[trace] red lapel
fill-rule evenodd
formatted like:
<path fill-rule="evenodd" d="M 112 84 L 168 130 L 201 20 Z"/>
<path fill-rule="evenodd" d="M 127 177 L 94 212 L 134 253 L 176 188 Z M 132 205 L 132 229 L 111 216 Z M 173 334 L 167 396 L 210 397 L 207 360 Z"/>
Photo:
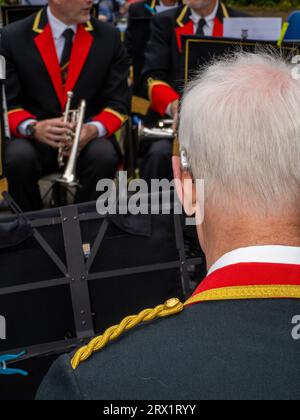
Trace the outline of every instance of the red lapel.
<path fill-rule="evenodd" d="M 94 40 L 93 36 L 85 29 L 84 25 L 79 25 L 77 31 L 74 42 L 67 79 L 64 93 L 63 108 L 65 104 L 67 99 L 67 91 L 73 91 L 81 72 Z"/>
<path fill-rule="evenodd" d="M 181 36 L 184 35 L 194 35 L 194 25 L 192 21 L 193 20 L 190 20 L 182 26 L 175 29 L 178 47 L 180 54 L 182 51 L 182 43 Z M 212 36 L 215 37 L 223 37 L 223 24 L 217 16 L 216 17 L 214 23 L 213 33 Z"/>
<path fill-rule="evenodd" d="M 194 33 L 194 25 L 191 19 L 185 25 L 181 27 L 177 27 L 175 30 L 176 34 L 178 48 L 180 53 L 182 52 L 182 43 L 181 36 L 184 35 L 193 35 Z"/>
<path fill-rule="evenodd" d="M 63 108 L 63 100 L 64 94 L 62 81 L 61 77 L 60 68 L 53 37 L 51 28 L 48 23 L 44 30 L 39 35 L 35 37 L 34 41 L 38 49 L 46 67 L 50 77 L 58 98 Z"/>
<path fill-rule="evenodd" d="M 223 23 L 218 19 L 220 18 L 216 17 L 214 22 L 213 37 L 223 37 Z"/>
<path fill-rule="evenodd" d="M 198 287 L 193 295 L 209 290 L 227 287 L 242 286 L 281 285 L 300 285 L 300 265 L 286 264 L 260 263 L 240 263 L 221 268 L 208 275 Z"/>

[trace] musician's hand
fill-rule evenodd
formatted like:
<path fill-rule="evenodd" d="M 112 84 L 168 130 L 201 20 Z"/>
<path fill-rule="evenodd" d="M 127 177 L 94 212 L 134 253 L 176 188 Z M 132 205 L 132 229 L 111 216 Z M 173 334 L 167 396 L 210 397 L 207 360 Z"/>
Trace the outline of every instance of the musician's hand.
<path fill-rule="evenodd" d="M 85 124 L 82 128 L 81 136 L 78 149 L 78 154 L 86 147 L 89 142 L 98 137 L 99 134 L 96 126 Z M 68 143 L 65 147 L 63 153 L 64 157 L 68 158 L 70 155 L 72 147 L 72 143 Z M 74 129 L 75 131 L 75 126 Z"/>
<path fill-rule="evenodd" d="M 38 141 L 42 143 L 46 144 L 51 147 L 57 149 L 62 145 L 68 144 L 70 136 L 72 135 L 72 125 L 68 123 L 64 123 L 63 118 L 56 118 L 54 119 L 50 119 L 37 122 L 35 129 L 35 133 L 34 138 Z"/>
<path fill-rule="evenodd" d="M 173 121 L 173 127 L 172 127 L 175 132 L 177 132 L 179 119 L 179 102 L 180 101 L 176 100 L 171 104 L 171 112 L 174 123 Z"/>
<path fill-rule="evenodd" d="M 83 125 L 81 135 L 79 147 L 79 151 L 83 150 L 87 145 L 89 142 L 95 139 L 99 136 L 98 128 L 96 126 L 88 124 L 84 124 L 86 125 Z"/>

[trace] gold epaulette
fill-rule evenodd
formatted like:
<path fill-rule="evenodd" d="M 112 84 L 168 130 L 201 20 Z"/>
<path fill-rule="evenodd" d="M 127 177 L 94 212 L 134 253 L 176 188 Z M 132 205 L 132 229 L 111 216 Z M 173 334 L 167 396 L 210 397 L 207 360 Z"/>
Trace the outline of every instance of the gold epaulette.
<path fill-rule="evenodd" d="M 180 300 L 176 298 L 171 298 L 163 304 L 158 306 L 153 309 L 145 309 L 137 315 L 129 316 L 127 317 L 118 325 L 113 326 L 106 330 L 104 334 L 91 340 L 89 344 L 79 349 L 76 353 L 71 361 L 72 369 L 76 370 L 79 365 L 91 357 L 96 352 L 104 348 L 110 342 L 118 338 L 122 333 L 131 329 L 142 323 L 152 321 L 156 319 L 170 316 L 181 312 L 184 308 L 184 304 L 180 302 Z"/>

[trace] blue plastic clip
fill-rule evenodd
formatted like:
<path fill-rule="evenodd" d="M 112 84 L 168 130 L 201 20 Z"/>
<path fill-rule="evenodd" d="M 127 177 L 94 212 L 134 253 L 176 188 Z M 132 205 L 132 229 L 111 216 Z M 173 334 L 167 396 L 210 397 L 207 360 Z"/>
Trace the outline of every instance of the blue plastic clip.
<path fill-rule="evenodd" d="M 13 375 L 18 374 L 24 376 L 28 376 L 28 372 L 18 369 L 16 369 L 8 368 L 6 362 L 7 362 L 18 359 L 26 354 L 26 352 L 25 351 L 18 354 L 14 355 L 9 354 L 0 356 L 0 375 Z"/>

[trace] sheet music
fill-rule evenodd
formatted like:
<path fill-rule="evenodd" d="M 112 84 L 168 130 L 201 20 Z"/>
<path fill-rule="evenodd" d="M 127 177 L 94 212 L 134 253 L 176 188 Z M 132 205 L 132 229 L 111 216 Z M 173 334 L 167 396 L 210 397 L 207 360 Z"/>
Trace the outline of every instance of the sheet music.
<path fill-rule="evenodd" d="M 224 18 L 224 37 L 233 38 L 237 38 L 253 40 L 270 41 L 278 41 L 280 37 L 281 33 L 282 25 L 282 18 Z"/>

